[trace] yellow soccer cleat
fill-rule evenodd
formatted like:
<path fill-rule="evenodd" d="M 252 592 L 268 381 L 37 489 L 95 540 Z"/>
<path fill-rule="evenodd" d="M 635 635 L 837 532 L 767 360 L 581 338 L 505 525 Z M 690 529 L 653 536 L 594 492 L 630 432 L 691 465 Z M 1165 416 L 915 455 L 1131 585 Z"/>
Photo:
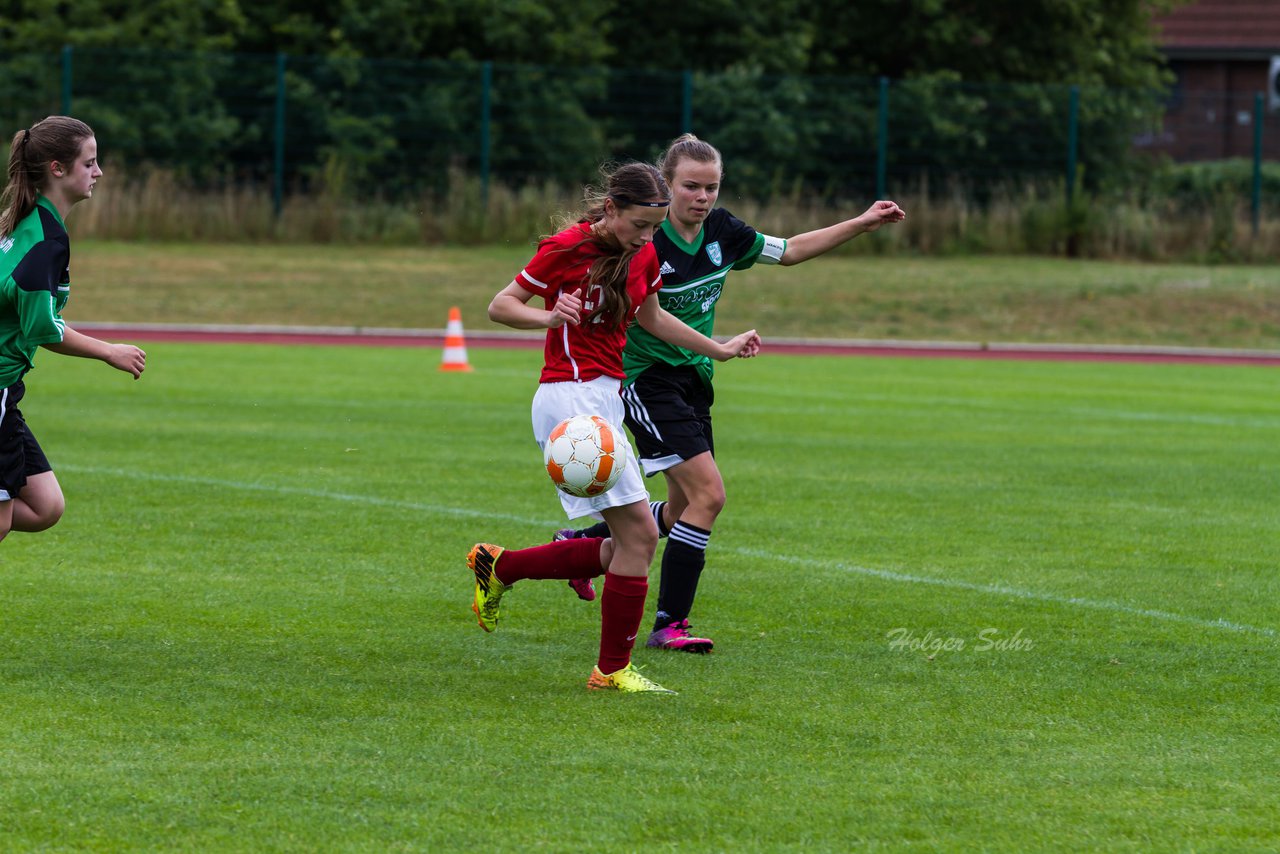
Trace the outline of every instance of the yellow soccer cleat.
<path fill-rule="evenodd" d="M 468 566 L 472 569 L 475 579 L 474 601 L 472 607 L 477 616 L 480 627 L 487 632 L 495 631 L 499 616 L 499 604 L 503 595 L 509 587 L 499 580 L 494 570 L 498 559 L 505 550 L 501 547 L 484 543 L 480 543 L 473 546 L 467 557 Z"/>
<path fill-rule="evenodd" d="M 598 667 L 594 667 L 587 684 L 588 690 L 615 690 L 625 693 L 645 693 L 676 694 L 677 692 L 664 688 L 641 674 L 632 664 L 628 663 L 627 667 L 610 674 L 603 674 Z"/>

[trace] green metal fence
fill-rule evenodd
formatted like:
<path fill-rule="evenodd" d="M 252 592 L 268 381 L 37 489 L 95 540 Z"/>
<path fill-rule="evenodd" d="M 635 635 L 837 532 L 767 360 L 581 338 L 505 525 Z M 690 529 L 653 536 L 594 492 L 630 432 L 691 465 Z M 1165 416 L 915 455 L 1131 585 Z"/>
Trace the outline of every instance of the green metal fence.
<path fill-rule="evenodd" d="M 1069 198 L 1077 187 L 1115 186 L 1136 178 L 1135 157 L 1168 146 L 1169 97 L 1166 93 L 1032 84 L 974 84 L 876 78 L 779 76 L 744 70 L 708 72 L 545 67 L 496 63 L 419 62 L 79 48 L 54 55 L 29 54 L 0 58 L 0 130 L 12 131 L 55 111 L 78 115 L 96 127 L 104 160 L 167 167 L 200 187 L 239 182 L 271 187 L 278 207 L 288 193 L 323 186 L 333 191 L 398 197 L 443 189 L 456 171 L 507 184 L 590 181 L 601 159 L 650 158 L 677 134 L 690 130 L 720 146 L 735 191 L 764 200 L 781 193 L 827 201 L 888 196 L 922 188 L 980 195 L 1014 184 L 1060 185 Z M 1265 110 L 1259 94 L 1252 109 L 1254 180 L 1250 202 L 1256 218 L 1263 202 L 1261 162 L 1280 156 L 1280 117 Z"/>

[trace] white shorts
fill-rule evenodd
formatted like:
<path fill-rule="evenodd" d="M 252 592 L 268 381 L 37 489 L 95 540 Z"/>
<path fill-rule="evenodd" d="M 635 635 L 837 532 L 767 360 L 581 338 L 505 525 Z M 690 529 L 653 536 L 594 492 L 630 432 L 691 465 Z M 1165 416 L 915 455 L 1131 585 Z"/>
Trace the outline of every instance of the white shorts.
<path fill-rule="evenodd" d="M 543 450 L 551 430 L 564 419 L 581 414 L 596 414 L 604 418 L 614 427 L 615 437 L 626 455 L 621 479 L 607 492 L 590 498 L 577 497 L 555 490 L 569 519 L 597 516 L 601 510 L 649 500 L 640 467 L 624 428 L 624 407 L 619 393 L 620 381 L 610 377 L 601 377 L 587 382 L 564 382 L 540 384 L 532 403 L 532 426 L 535 440 Z"/>

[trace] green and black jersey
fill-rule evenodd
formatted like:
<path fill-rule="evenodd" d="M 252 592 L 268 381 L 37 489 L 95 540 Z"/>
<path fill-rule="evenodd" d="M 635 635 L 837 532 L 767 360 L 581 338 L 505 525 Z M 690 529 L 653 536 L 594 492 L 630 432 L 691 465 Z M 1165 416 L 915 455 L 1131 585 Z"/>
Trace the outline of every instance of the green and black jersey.
<path fill-rule="evenodd" d="M 662 288 L 658 293 L 660 307 L 708 337 L 712 335 L 716 305 L 730 270 L 744 270 L 758 263 L 779 263 L 786 246 L 786 240 L 761 234 L 722 208 L 715 208 L 708 215 L 696 239 L 690 244 L 677 233 L 670 220 L 664 221 L 653 242 L 661 262 Z M 714 364 L 710 358 L 666 343 L 636 324 L 629 329 L 623 358 L 628 385 L 644 370 L 654 364 L 695 367 L 707 385 L 711 384 Z"/>
<path fill-rule="evenodd" d="M 35 209 L 20 221 L 11 235 L 0 235 L 0 388 L 7 388 L 20 380 L 33 366 L 34 355 L 40 345 L 63 341 L 65 327 L 61 315 L 69 296 L 69 238 L 61 216 L 47 199 L 39 197 Z"/>

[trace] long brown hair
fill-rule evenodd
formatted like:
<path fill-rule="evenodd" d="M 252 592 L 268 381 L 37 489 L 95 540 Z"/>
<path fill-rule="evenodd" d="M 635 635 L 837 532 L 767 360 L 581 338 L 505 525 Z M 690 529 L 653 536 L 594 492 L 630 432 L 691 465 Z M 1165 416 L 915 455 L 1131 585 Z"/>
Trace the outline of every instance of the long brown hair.
<path fill-rule="evenodd" d="M 686 133 L 672 141 L 658 160 L 658 166 L 669 185 L 674 182 L 676 168 L 682 160 L 689 159 L 701 163 L 709 163 L 722 164 L 722 158 L 719 151 L 713 146 L 690 133 Z"/>
<path fill-rule="evenodd" d="M 670 200 L 670 190 L 660 171 L 650 163 L 630 162 L 616 167 L 602 166 L 602 183 L 586 188 L 584 194 L 584 211 L 572 219 L 594 226 L 605 218 L 606 201 L 611 201 L 619 212 L 636 205 L 652 206 L 656 203 L 668 204 Z M 618 327 L 624 323 L 632 305 L 626 286 L 630 264 L 635 252 L 621 245 L 609 235 L 592 228 L 589 236 L 566 250 L 571 251 L 590 241 L 602 254 L 590 266 L 588 282 L 602 288 L 602 303 L 584 319 L 589 322 L 600 316 L 606 317 L 613 326 Z"/>
<path fill-rule="evenodd" d="M 67 116 L 50 116 L 35 124 L 29 129 L 20 130 L 13 136 L 9 154 L 7 182 L 0 200 L 0 235 L 9 235 L 21 220 L 35 208 L 38 194 L 48 178 L 47 171 L 52 160 L 71 166 L 75 161 L 85 140 L 94 136 L 94 132 L 86 123 Z"/>

